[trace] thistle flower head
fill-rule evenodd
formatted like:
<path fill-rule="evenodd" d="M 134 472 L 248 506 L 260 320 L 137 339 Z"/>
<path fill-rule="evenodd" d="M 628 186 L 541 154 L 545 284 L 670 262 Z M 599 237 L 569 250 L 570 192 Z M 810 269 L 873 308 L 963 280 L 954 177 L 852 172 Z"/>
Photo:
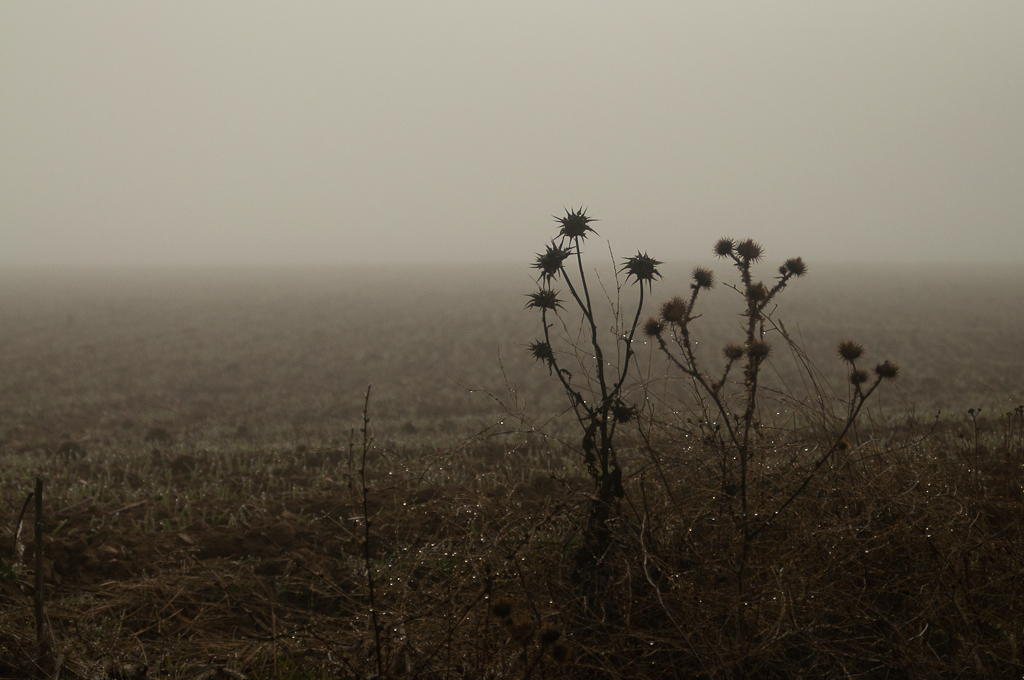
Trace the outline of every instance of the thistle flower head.
<path fill-rule="evenodd" d="M 561 307 L 561 300 L 557 298 L 557 292 L 550 289 L 542 289 L 535 292 L 528 294 L 529 300 L 526 305 L 526 308 L 532 308 L 544 310 L 552 310 Z"/>
<path fill-rule="evenodd" d="M 585 239 L 589 231 L 596 233 L 589 225 L 595 219 L 586 215 L 586 208 L 581 208 L 577 210 L 566 210 L 566 215 L 562 217 L 556 217 L 556 221 L 560 224 L 559 235 L 574 239 Z"/>
<path fill-rule="evenodd" d="M 659 337 L 664 330 L 664 323 L 656 318 L 654 317 L 649 317 L 643 325 L 642 329 L 644 334 L 650 337 Z"/>
<path fill-rule="evenodd" d="M 719 257 L 726 257 L 732 254 L 736 245 L 732 238 L 724 237 L 715 242 L 714 249 L 715 254 Z"/>
<path fill-rule="evenodd" d="M 661 275 L 657 268 L 662 263 L 644 253 L 639 253 L 626 259 L 621 270 L 627 273 L 627 279 L 632 278 L 643 285 L 645 282 L 650 286 L 655 278 L 660 278 Z"/>
<path fill-rule="evenodd" d="M 630 422 L 636 418 L 638 414 L 638 409 L 634 406 L 628 405 L 622 402 L 618 402 L 612 406 L 612 415 L 615 422 L 620 423 L 626 423 Z"/>
<path fill-rule="evenodd" d="M 760 260 L 763 254 L 763 247 L 750 238 L 737 243 L 735 247 L 736 252 L 744 261 L 751 262 L 756 262 Z"/>
<path fill-rule="evenodd" d="M 541 272 L 538 280 L 547 282 L 556 278 L 562 269 L 564 261 L 571 255 L 571 250 L 550 244 L 547 247 L 544 254 L 537 254 L 535 262 L 532 266 Z"/>
<path fill-rule="evenodd" d="M 761 361 L 765 359 L 769 356 L 771 349 L 769 344 L 760 340 L 753 340 L 746 346 L 746 352 L 749 358 L 755 361 Z"/>
<path fill-rule="evenodd" d="M 751 285 L 747 292 L 748 298 L 756 302 L 761 302 L 767 299 L 770 292 L 763 282 L 758 282 L 752 285 Z"/>
<path fill-rule="evenodd" d="M 662 304 L 660 312 L 663 320 L 669 323 L 682 323 L 686 317 L 689 311 L 689 306 L 687 301 L 681 297 L 677 296 Z"/>
<path fill-rule="evenodd" d="M 850 382 L 854 385 L 859 385 L 868 381 L 870 377 L 869 373 L 863 369 L 854 369 L 850 374 Z"/>
<path fill-rule="evenodd" d="M 715 282 L 714 274 L 713 271 L 705 267 L 695 267 L 692 272 L 692 277 L 694 281 L 694 286 L 697 288 L 711 289 Z"/>
<path fill-rule="evenodd" d="M 807 273 L 807 266 L 800 256 L 786 260 L 783 266 L 786 271 L 781 273 L 788 273 L 796 277 L 801 277 Z"/>
<path fill-rule="evenodd" d="M 852 364 L 855 361 L 863 356 L 864 352 L 864 348 L 861 344 L 851 340 L 840 342 L 837 348 L 837 352 L 842 360 Z"/>
<path fill-rule="evenodd" d="M 551 346 L 548 342 L 542 341 L 537 341 L 529 344 L 529 349 L 534 358 L 538 361 L 546 363 L 550 365 L 554 362 L 554 354 Z"/>
<path fill-rule="evenodd" d="M 741 345 L 733 343 L 728 343 L 723 349 L 723 354 L 727 360 L 732 361 L 740 359 L 744 353 L 744 347 Z"/>
<path fill-rule="evenodd" d="M 900 370 L 900 367 L 896 364 L 888 360 L 886 360 L 875 367 L 875 372 L 880 378 L 892 380 L 897 378 Z"/>

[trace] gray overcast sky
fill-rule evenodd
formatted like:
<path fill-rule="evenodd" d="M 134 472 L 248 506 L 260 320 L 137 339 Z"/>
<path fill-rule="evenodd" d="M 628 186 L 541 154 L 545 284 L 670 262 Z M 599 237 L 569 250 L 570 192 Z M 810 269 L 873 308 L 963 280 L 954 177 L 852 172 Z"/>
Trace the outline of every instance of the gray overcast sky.
<path fill-rule="evenodd" d="M 0 3 L 0 264 L 161 264 L 531 260 L 553 233 L 552 216 L 564 207 L 587 205 L 619 256 L 641 249 L 665 261 L 705 257 L 719 235 L 758 238 L 773 258 L 799 254 L 809 260 L 1024 261 L 1024 2 L 865 1 L 847 2 L 287 2 L 5 2 Z"/>

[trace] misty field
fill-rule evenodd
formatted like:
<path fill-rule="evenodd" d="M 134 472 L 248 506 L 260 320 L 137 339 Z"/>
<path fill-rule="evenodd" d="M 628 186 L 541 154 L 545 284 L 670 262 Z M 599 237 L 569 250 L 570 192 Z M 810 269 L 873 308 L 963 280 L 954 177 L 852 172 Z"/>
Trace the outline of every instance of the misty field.
<path fill-rule="evenodd" d="M 542 331 L 525 295 L 537 289 L 528 267 L 495 266 L 144 270 L 12 270 L 0 277 L 0 677 L 28 676 L 40 650 L 34 613 L 34 512 L 26 500 L 38 477 L 44 479 L 45 654 L 51 673 L 70 678 L 557 677 L 1007 677 L 1024 672 L 1024 470 L 1024 272 L 1008 267 L 814 266 L 789 287 L 774 314 L 803 349 L 838 404 L 848 397 L 847 372 L 835 351 L 841 340 L 862 342 L 872 361 L 892 360 L 900 366 L 899 380 L 880 386 L 839 455 L 818 471 L 807 467 L 821 443 L 787 425 L 809 417 L 808 387 L 792 354 L 773 351 L 764 389 L 797 398 L 766 415 L 752 505 L 769 514 L 807 478 L 808 486 L 750 549 L 748 585 L 735 589 L 737 550 L 734 502 L 698 426 L 687 420 L 691 390 L 646 337 L 641 339 L 629 399 L 648 420 L 621 435 L 625 494 L 616 507 L 613 542 L 599 576 L 582 583 L 573 561 L 593 488 L 580 453 L 580 433 L 557 382 L 527 349 Z M 720 285 L 712 291 L 694 342 L 713 364 L 739 325 L 737 293 Z M 690 266 L 664 266 L 646 315 L 689 287 Z M 614 301 L 617 286 L 610 266 L 600 294 Z"/>

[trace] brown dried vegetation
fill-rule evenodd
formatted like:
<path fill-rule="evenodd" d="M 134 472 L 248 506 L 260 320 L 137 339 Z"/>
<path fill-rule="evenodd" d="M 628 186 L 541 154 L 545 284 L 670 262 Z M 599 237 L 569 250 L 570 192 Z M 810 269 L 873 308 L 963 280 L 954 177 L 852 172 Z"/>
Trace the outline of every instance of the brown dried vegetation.
<path fill-rule="evenodd" d="M 554 678 L 1009 677 L 1024 671 L 1022 573 L 1024 569 L 1024 410 L 1015 407 L 934 420 L 903 411 L 874 411 L 843 439 L 829 463 L 748 548 L 742 594 L 736 583 L 744 537 L 736 490 L 722 483 L 722 460 L 709 431 L 661 410 L 656 428 L 647 415 L 631 419 L 618 448 L 625 496 L 615 505 L 596 598 L 574 581 L 574 551 L 587 524 L 593 484 L 555 426 L 548 434 L 502 425 L 474 437 L 437 437 L 465 396 L 448 397 L 436 374 L 410 377 L 408 404 L 380 391 L 382 420 L 360 479 L 360 441 L 353 394 L 339 395 L 348 417 L 317 425 L 326 391 L 302 399 L 321 379 L 267 378 L 252 355 L 216 355 L 226 373 L 197 371 L 175 348 L 197 341 L 184 333 L 159 348 L 155 372 L 88 377 L 94 364 L 83 363 L 66 388 L 48 367 L 62 355 L 50 345 L 3 336 L 12 359 L 4 363 L 0 495 L 0 677 L 31 677 L 35 655 L 33 510 L 17 523 L 34 476 L 45 478 L 42 560 L 50 670 L 63 678 L 399 678 Z M 823 440 L 791 407 L 778 420 L 763 412 L 751 440 L 750 514 L 780 506 L 801 483 Z M 453 370 L 453 355 L 482 363 L 457 340 L 462 332 L 478 343 L 485 312 L 474 310 L 459 333 L 449 328 L 437 339 L 446 370 Z M 550 380 L 547 369 L 526 356 L 504 358 L 510 373 Z M 294 318 L 280 322 L 285 337 L 311 337 Z M 437 404 L 413 391 L 414 378 L 436 388 Z M 903 367 L 899 379 L 914 380 L 913 357 L 895 353 Z M 742 360 L 742 346 L 734 357 L 708 341 L 718 361 Z M 376 631 L 368 607 L 368 574 L 374 582 Z M 819 355 L 840 365 L 832 337 Z M 124 386 L 136 391 L 134 404 L 111 396 Z M 524 303 L 513 288 L 507 306 L 520 312 Z M 430 363 L 430 349 L 416 346 L 417 362 Z M 507 421 L 473 403 L 466 411 Z M 670 382 L 653 399 L 677 398 Z M 779 361 L 785 350 L 779 342 L 765 361 Z M 245 381 L 246 390 L 231 390 L 232 376 Z"/>

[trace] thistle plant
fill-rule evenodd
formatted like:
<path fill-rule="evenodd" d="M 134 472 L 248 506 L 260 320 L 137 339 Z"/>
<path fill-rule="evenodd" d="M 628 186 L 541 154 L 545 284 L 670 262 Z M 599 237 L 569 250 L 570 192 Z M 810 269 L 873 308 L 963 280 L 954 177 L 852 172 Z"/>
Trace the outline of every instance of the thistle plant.
<path fill-rule="evenodd" d="M 781 323 L 776 324 L 772 317 L 777 298 L 794 279 L 804 277 L 809 269 L 801 257 L 790 258 L 778 267 L 776 276 L 768 284 L 754 277 L 754 267 L 763 257 L 763 247 L 751 239 L 737 241 L 723 237 L 714 244 L 714 253 L 731 264 L 738 272 L 739 284 L 724 284 L 742 296 L 744 309 L 741 340 L 722 347 L 723 369 L 712 375 L 695 352 L 693 322 L 701 316 L 697 312 L 701 294 L 712 289 L 716 282 L 714 271 L 704 267 L 694 268 L 688 296 L 678 296 L 662 304 L 659 317 L 651 317 L 644 323 L 644 332 L 655 340 L 667 359 L 693 382 L 704 415 L 700 424 L 705 433 L 705 439 L 719 451 L 722 468 L 723 498 L 738 497 L 743 546 L 738 576 L 741 597 L 748 549 L 754 538 L 803 492 L 819 469 L 838 452 L 848 446 L 846 439 L 868 399 L 883 380 L 896 379 L 899 367 L 890 361 L 878 364 L 871 373 L 859 365 L 865 351 L 859 343 L 847 340 L 838 345 L 838 355 L 849 367 L 850 392 L 845 413 L 838 426 L 830 428 L 823 453 L 813 462 L 804 478 L 773 512 L 759 513 L 761 519 L 753 521 L 749 490 L 751 462 L 755 452 L 755 440 L 761 424 L 760 403 L 763 390 L 761 375 L 774 351 L 769 336 L 773 331 L 803 360 L 805 369 L 811 370 L 800 349 L 789 337 Z"/>
<path fill-rule="evenodd" d="M 625 258 L 618 272 L 625 275 L 625 281 L 638 289 L 636 304 L 629 323 L 618 335 L 616 346 L 617 363 L 609 363 L 600 337 L 597 314 L 583 260 L 583 245 L 589 236 L 596 233 L 591 224 L 595 221 L 581 208 L 556 218 L 559 226 L 558 234 L 536 259 L 533 266 L 538 272 L 538 290 L 528 295 L 527 308 L 540 310 L 543 336 L 529 346 L 530 351 L 560 382 L 581 430 L 580 453 L 596 489 L 582 546 L 577 555 L 577 564 L 584 570 L 592 570 L 610 546 L 609 519 L 613 503 L 624 495 L 621 468 L 614 444 L 617 427 L 636 418 L 637 408 L 626 401 L 624 390 L 634 354 L 633 341 L 641 320 L 643 307 L 655 279 L 660 278 L 659 261 L 644 253 Z M 579 319 L 579 344 L 570 339 L 570 318 Z M 582 370 L 575 376 L 566 365 L 579 366 Z M 554 332 L 557 322 L 565 332 L 561 337 Z M 565 290 L 555 290 L 554 285 L 562 285 Z"/>

